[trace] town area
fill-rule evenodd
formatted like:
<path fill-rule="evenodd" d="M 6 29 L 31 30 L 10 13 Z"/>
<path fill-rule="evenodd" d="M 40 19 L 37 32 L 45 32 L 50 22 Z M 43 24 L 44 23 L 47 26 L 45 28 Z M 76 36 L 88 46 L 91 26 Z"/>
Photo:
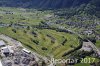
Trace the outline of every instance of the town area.
<path fill-rule="evenodd" d="M 27 50 L 29 49 L 23 48 L 23 47 L 20 42 L 17 41 L 9 37 L 4 35 L 0 35 L 0 66 L 38 66 L 37 61 L 38 61 L 38 57 L 35 56 L 37 55 L 32 54 L 31 51 Z"/>

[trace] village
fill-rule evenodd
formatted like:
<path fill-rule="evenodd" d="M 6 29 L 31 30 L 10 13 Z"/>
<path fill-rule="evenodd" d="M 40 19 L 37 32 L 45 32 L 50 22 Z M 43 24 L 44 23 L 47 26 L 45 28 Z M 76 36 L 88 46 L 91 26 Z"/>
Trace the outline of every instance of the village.
<path fill-rule="evenodd" d="M 37 55 L 32 54 L 31 51 L 30 51 L 22 46 L 21 43 L 9 37 L 4 35 L 0 35 L 0 66 L 38 66 L 37 62 L 39 59 L 39 58 L 35 56 Z"/>

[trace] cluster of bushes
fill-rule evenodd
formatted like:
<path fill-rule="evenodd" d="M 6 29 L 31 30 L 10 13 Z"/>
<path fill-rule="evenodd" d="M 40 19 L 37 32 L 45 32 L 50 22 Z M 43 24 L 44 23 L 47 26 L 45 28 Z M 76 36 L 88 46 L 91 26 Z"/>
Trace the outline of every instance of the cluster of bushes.
<path fill-rule="evenodd" d="M 31 38 L 29 39 L 37 45 L 39 45 L 39 41 L 37 40 L 35 40 Z"/>
<path fill-rule="evenodd" d="M 50 35 L 48 33 L 47 36 L 48 37 L 51 39 L 51 43 L 55 43 L 55 41 L 56 39 Z"/>
<path fill-rule="evenodd" d="M 60 44 L 64 45 L 67 41 L 67 39 L 66 39 Z"/>
<path fill-rule="evenodd" d="M 32 34 L 35 36 L 33 37 L 37 37 L 37 33 L 33 31 L 32 30 Z"/>
<path fill-rule="evenodd" d="M 42 50 L 49 50 L 45 47 L 42 47 Z"/>
<path fill-rule="evenodd" d="M 17 32 L 16 29 L 12 29 L 12 30 L 15 34 Z"/>

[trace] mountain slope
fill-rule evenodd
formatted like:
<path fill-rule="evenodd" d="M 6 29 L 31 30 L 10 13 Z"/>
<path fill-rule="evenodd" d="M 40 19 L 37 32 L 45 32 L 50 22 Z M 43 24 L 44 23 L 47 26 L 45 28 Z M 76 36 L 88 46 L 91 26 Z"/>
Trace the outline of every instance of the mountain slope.
<path fill-rule="evenodd" d="M 0 6 L 3 7 L 1 6 L 8 7 L 15 7 L 30 8 L 45 9 L 53 9 L 68 8 L 73 8 L 71 7 L 77 8 L 75 10 L 79 9 L 80 11 L 84 11 L 89 14 L 98 16 L 99 18 L 100 16 L 100 0 L 0 0 Z"/>
<path fill-rule="evenodd" d="M 0 6 L 7 6 L 11 7 L 9 6 L 18 7 L 29 7 L 27 8 L 32 7 L 46 8 L 64 8 L 74 6 L 78 6 L 84 3 L 87 3 L 92 0 L 0 0 Z"/>

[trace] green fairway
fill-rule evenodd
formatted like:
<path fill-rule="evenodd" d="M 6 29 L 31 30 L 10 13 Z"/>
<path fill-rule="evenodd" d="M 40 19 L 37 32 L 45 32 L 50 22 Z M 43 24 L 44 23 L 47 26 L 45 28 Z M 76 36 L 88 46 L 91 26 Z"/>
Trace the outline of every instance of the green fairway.
<path fill-rule="evenodd" d="M 77 35 L 62 32 L 58 32 L 54 30 L 49 29 L 45 29 L 29 28 L 31 29 L 27 28 L 22 28 L 22 26 L 27 26 L 32 27 L 34 25 L 38 25 L 40 22 L 46 20 L 44 19 L 49 17 L 49 16 L 53 16 L 53 14 L 50 10 L 46 11 L 38 11 L 34 9 L 30 9 L 16 8 L 9 8 L 11 7 L 6 8 L 0 7 L 0 21 L 2 25 L 2 23 L 7 24 L 12 24 L 10 25 L 14 24 L 14 26 L 13 27 L 7 26 L 9 27 L 0 27 L 0 33 L 7 35 L 21 42 L 22 42 L 23 46 L 24 46 L 44 56 L 54 56 L 56 58 L 61 58 L 64 53 L 75 48 L 75 47 L 79 46 L 79 41 L 78 36 L 75 36 Z M 50 18 L 50 20 L 54 21 L 57 19 L 52 18 L 52 19 Z M 71 47 L 72 46 L 74 47 Z"/>
<path fill-rule="evenodd" d="M 22 42 L 24 46 L 25 45 L 26 46 L 32 50 L 33 50 L 42 55 L 43 55 L 47 56 L 52 55 L 56 58 L 61 58 L 61 57 L 65 52 L 70 50 L 74 48 L 71 48 L 71 44 L 72 45 L 75 47 L 79 46 L 79 41 L 77 37 L 77 36 L 61 32 L 57 32 L 53 30 L 44 29 L 42 30 L 38 30 L 34 32 L 36 32 L 38 36 L 36 37 L 34 37 L 34 35 L 30 33 L 32 31 L 27 31 L 27 33 L 22 32 L 25 30 L 21 29 L 16 29 L 16 33 L 15 34 L 12 30 L 12 28 L 0 28 L 0 33 L 6 34 L 7 35 L 18 40 Z M 47 37 L 47 34 L 50 35 L 55 38 L 55 42 L 53 43 L 50 41 L 53 40 L 49 37 Z M 67 41 L 64 46 L 61 44 L 62 42 L 66 37 Z M 36 40 L 40 43 L 38 45 L 35 43 L 31 41 L 31 39 Z M 47 48 L 47 50 L 42 50 L 43 47 Z M 31 45 L 31 48 L 30 47 Z"/>

